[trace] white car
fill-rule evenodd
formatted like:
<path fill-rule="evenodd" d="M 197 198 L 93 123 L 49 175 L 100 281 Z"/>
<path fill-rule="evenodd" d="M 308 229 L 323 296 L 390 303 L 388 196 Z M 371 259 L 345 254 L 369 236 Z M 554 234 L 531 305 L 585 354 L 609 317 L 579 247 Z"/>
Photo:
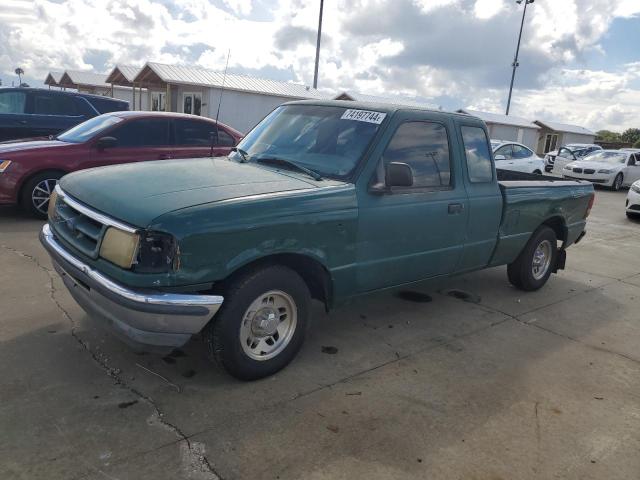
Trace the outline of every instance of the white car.
<path fill-rule="evenodd" d="M 563 168 L 567 163 L 578 160 L 597 150 L 602 150 L 601 146 L 594 144 L 579 144 L 569 144 L 556 150 L 547 153 L 544 158 L 545 168 L 545 172 L 551 172 L 555 170 L 555 173 L 561 174 Z"/>
<path fill-rule="evenodd" d="M 527 147 L 519 143 L 503 141 L 491 140 L 494 156 L 496 168 L 498 169 L 540 174 L 544 171 L 544 161 L 531 150 Z"/>
<path fill-rule="evenodd" d="M 615 190 L 619 190 L 624 186 L 629 186 L 636 181 L 640 179 L 640 154 L 627 151 L 613 150 L 603 150 L 592 153 L 581 160 L 572 162 L 563 167 L 562 174 L 564 178 L 587 180 L 593 183 L 609 187 Z"/>
<path fill-rule="evenodd" d="M 626 201 L 626 213 L 627 217 L 632 218 L 640 219 L 640 180 L 632 184 L 629 190 Z"/>

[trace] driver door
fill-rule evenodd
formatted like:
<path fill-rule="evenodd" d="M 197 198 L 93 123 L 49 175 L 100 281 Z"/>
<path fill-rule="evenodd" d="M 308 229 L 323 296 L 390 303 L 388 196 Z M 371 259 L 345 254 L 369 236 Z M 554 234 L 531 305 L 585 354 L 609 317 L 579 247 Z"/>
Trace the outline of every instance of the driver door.
<path fill-rule="evenodd" d="M 635 181 L 640 180 L 640 154 L 635 153 L 629 156 L 626 167 L 624 170 L 624 178 L 623 185 L 629 186 L 635 182 Z"/>
<path fill-rule="evenodd" d="M 560 175 L 562 175 L 564 167 L 572 162 L 577 161 L 577 159 L 573 152 L 565 147 L 561 147 L 558 151 L 558 154 L 555 159 L 553 173 Z"/>

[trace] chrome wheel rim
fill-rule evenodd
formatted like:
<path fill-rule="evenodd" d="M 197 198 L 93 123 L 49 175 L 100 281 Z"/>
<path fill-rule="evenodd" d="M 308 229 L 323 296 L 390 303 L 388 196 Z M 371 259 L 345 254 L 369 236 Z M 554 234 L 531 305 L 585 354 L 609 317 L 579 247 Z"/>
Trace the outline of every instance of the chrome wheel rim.
<path fill-rule="evenodd" d="M 43 214 L 47 214 L 49 199 L 54 190 L 58 180 L 56 179 L 45 179 L 37 184 L 32 192 L 31 196 L 32 204 L 37 211 Z"/>
<path fill-rule="evenodd" d="M 295 332 L 297 321 L 297 307 L 292 297 L 283 291 L 274 290 L 265 293 L 256 298 L 245 311 L 240 328 L 240 343 L 245 354 L 253 360 L 264 361 L 274 358 L 284 350 L 290 342 Z"/>
<path fill-rule="evenodd" d="M 535 280 L 540 280 L 545 276 L 550 267 L 552 255 L 552 244 L 547 240 L 543 240 L 536 249 L 533 256 L 532 269 L 532 274 Z"/>
<path fill-rule="evenodd" d="M 622 182 L 622 177 L 618 175 L 614 181 L 614 189 L 616 190 L 620 190 Z"/>

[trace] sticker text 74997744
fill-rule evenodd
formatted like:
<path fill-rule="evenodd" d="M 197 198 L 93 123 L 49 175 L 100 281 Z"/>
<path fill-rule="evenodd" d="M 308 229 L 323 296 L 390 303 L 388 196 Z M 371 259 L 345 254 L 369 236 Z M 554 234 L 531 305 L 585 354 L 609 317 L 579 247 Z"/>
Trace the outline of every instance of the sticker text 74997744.
<path fill-rule="evenodd" d="M 340 119 L 358 121 L 376 124 L 381 124 L 386 117 L 386 113 L 371 111 L 353 109 L 347 109 L 344 113 Z"/>

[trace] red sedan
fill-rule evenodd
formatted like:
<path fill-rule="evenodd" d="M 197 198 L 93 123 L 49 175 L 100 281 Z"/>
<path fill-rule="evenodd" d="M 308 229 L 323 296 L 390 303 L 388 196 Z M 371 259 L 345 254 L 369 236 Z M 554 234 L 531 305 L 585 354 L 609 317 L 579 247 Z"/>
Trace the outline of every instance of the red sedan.
<path fill-rule="evenodd" d="M 51 140 L 38 140 L 0 144 L 0 204 L 19 204 L 27 211 L 42 217 L 46 216 L 49 197 L 59 179 L 68 172 L 94 167 L 141 161 L 227 155 L 242 137 L 241 133 L 226 125 L 218 124 L 211 119 L 181 114 L 157 112 L 133 112 L 125 111 L 105 114 L 91 119 L 70 129 Z"/>

